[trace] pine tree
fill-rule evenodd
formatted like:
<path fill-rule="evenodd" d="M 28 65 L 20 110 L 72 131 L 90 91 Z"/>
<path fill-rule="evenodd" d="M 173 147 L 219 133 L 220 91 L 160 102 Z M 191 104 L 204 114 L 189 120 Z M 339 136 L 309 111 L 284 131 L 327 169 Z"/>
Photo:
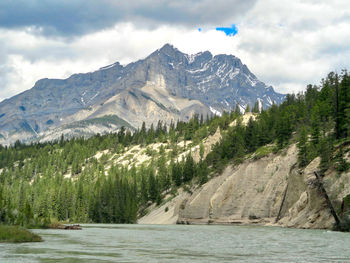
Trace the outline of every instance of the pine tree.
<path fill-rule="evenodd" d="M 206 161 L 200 160 L 197 170 L 198 172 L 197 176 L 199 177 L 199 183 L 202 184 L 206 183 L 208 180 L 208 172 L 209 174 L 207 163 Z"/>
<path fill-rule="evenodd" d="M 193 159 L 191 153 L 189 153 L 186 158 L 186 159 L 183 170 L 183 180 L 184 182 L 188 182 L 191 181 L 194 176 L 195 172 L 195 164 Z"/>
<path fill-rule="evenodd" d="M 260 113 L 259 102 L 258 100 L 257 100 L 254 105 L 253 110 L 252 108 L 252 113 Z"/>
<path fill-rule="evenodd" d="M 154 175 L 154 173 L 152 169 L 150 169 L 149 174 L 149 197 L 152 202 L 157 202 L 155 203 L 159 204 L 161 199 L 160 194 L 158 181 L 157 179 Z"/>
<path fill-rule="evenodd" d="M 183 180 L 182 177 L 183 177 L 182 172 L 181 164 L 177 163 L 179 162 L 174 163 L 173 160 L 171 164 L 172 170 L 172 181 L 174 182 L 175 186 L 179 186 L 181 185 Z"/>
<path fill-rule="evenodd" d="M 146 142 L 148 144 L 150 144 L 154 142 L 155 137 L 155 133 L 153 123 L 152 123 L 150 128 L 147 133 Z"/>
<path fill-rule="evenodd" d="M 145 174 L 143 173 L 145 173 L 144 169 L 141 169 L 141 194 L 140 201 L 141 199 L 141 204 L 146 204 L 149 199 L 148 188 L 148 186 Z"/>
<path fill-rule="evenodd" d="M 168 190 L 169 186 L 170 188 L 170 184 L 168 181 L 168 172 L 166 166 L 166 159 L 165 150 L 163 146 L 161 146 L 159 152 L 160 156 L 157 163 L 157 167 L 159 182 L 159 186 L 161 190 Z"/>
<path fill-rule="evenodd" d="M 328 136 L 329 137 L 323 138 L 320 142 L 320 148 L 319 152 L 321 159 L 320 166 L 319 166 L 321 174 L 322 174 L 330 167 L 331 163 L 333 148 L 333 146 L 332 137 Z"/>
<path fill-rule="evenodd" d="M 33 221 L 34 217 L 31 205 L 30 204 L 28 201 L 26 201 L 23 213 L 24 213 L 24 224 L 26 225 L 30 225 Z"/>
<path fill-rule="evenodd" d="M 311 112 L 311 116 L 310 120 L 311 124 L 311 140 L 312 144 L 316 147 L 319 143 L 320 133 L 320 121 L 321 123 L 319 107 L 318 105 L 315 105 L 312 110 Z"/>
<path fill-rule="evenodd" d="M 338 124 L 337 126 L 338 130 L 337 134 L 337 138 L 345 138 L 349 136 L 350 136 L 350 77 L 346 71 L 344 73 L 343 71 L 342 79 L 339 86 L 339 93 L 337 119 Z"/>
<path fill-rule="evenodd" d="M 344 150 L 341 146 L 337 153 L 336 158 L 336 167 L 337 171 L 341 172 L 345 172 L 346 171 L 350 168 L 350 163 L 348 163 L 346 159 L 344 157 Z"/>
<path fill-rule="evenodd" d="M 204 145 L 201 141 L 199 149 L 200 158 L 202 161 L 204 157 L 205 147 L 204 149 Z"/>
<path fill-rule="evenodd" d="M 278 120 L 276 130 L 277 140 L 277 144 L 279 148 L 283 148 L 283 147 L 288 141 L 291 135 L 293 130 L 291 120 L 292 122 L 292 119 L 290 113 L 286 111 L 282 112 L 281 112 Z"/>
<path fill-rule="evenodd" d="M 4 200 L 3 193 L 3 189 L 1 185 L 0 186 L 0 223 L 5 223 L 6 215 L 5 198 Z"/>
<path fill-rule="evenodd" d="M 245 144 L 247 148 L 248 152 L 252 152 L 256 149 L 258 144 L 257 127 L 255 123 L 252 118 L 250 118 L 246 127 L 245 139 L 246 143 Z"/>
<path fill-rule="evenodd" d="M 304 167 L 308 164 L 307 147 L 307 135 L 306 128 L 304 127 L 302 127 L 300 133 L 297 146 L 299 150 L 298 155 L 298 159 L 299 167 Z"/>
<path fill-rule="evenodd" d="M 341 116 L 342 118 L 339 108 L 339 81 L 337 73 L 335 76 L 335 133 L 336 139 L 339 139 L 341 136 Z"/>

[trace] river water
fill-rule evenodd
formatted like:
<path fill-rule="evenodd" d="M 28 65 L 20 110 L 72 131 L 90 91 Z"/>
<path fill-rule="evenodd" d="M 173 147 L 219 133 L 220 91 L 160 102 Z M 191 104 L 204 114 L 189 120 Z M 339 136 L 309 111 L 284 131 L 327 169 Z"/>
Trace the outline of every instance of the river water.
<path fill-rule="evenodd" d="M 155 225 L 109 225 L 97 224 L 95 225 L 84 225 L 83 230 L 33 230 L 44 238 L 44 242 L 38 243 L 12 244 L 0 244 L 0 262 L 90 262 L 204 262 L 298 262 L 350 262 L 350 234 L 319 230 L 308 230 L 288 229 L 273 227 L 243 226 L 231 226 Z"/>

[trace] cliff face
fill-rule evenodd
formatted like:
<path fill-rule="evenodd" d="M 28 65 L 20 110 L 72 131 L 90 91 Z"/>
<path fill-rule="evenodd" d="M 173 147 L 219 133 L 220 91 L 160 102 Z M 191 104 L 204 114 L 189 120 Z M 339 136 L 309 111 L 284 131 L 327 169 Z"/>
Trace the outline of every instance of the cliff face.
<path fill-rule="evenodd" d="M 180 210 L 179 217 L 179 222 L 184 223 L 246 223 L 250 221 L 267 223 L 272 221 L 278 215 L 291 168 L 296 163 L 297 157 L 297 148 L 294 146 L 288 149 L 285 155 L 274 155 L 257 160 L 246 161 L 237 167 L 228 166 L 221 176 L 215 178 L 201 188 L 194 192 L 184 205 L 184 209 Z"/>
<path fill-rule="evenodd" d="M 214 178 L 199 188 L 194 190 L 192 194 L 182 192 L 171 202 L 151 211 L 149 215 L 140 219 L 139 223 L 172 223 L 195 224 L 251 224 L 274 225 L 301 228 L 331 228 L 334 222 L 324 199 L 318 189 L 313 172 L 317 170 L 319 162 L 318 158 L 309 164 L 305 169 L 301 170 L 297 167 L 297 145 L 293 145 L 280 154 L 272 154 L 258 160 L 247 160 L 237 167 L 230 166 L 219 176 Z M 338 207 L 344 197 L 350 193 L 350 173 L 343 174 L 339 177 L 334 171 L 328 171 L 323 180 L 326 189 L 334 206 Z M 167 221 L 167 217 L 173 219 Z"/>

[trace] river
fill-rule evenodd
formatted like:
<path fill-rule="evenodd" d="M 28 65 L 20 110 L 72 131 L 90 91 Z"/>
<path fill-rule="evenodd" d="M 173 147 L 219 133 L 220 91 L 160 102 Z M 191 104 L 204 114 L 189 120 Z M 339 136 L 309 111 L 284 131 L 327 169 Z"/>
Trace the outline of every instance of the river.
<path fill-rule="evenodd" d="M 350 234 L 321 230 L 311 230 L 289 229 L 273 227 L 243 226 L 216 226 L 172 225 L 112 225 L 96 224 L 94 225 L 84 225 L 83 230 L 33 230 L 44 238 L 44 242 L 38 243 L 12 244 L 0 244 L 0 262 L 67 262 L 186 262 L 270 262 L 350 262 Z"/>

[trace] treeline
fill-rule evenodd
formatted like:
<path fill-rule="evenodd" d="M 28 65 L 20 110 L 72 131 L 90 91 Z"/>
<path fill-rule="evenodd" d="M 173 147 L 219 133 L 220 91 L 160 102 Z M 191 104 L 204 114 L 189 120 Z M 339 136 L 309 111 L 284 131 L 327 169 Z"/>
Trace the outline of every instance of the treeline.
<path fill-rule="evenodd" d="M 196 177 L 203 183 L 208 180 L 208 170 L 203 158 L 197 166 L 190 155 L 180 161 L 176 159 L 179 153 L 177 142 L 184 140 L 192 140 L 195 144 L 209 135 L 214 133 L 218 127 L 224 128 L 237 116 L 225 114 L 225 117 L 209 116 L 204 120 L 203 116 L 196 115 L 188 122 L 179 121 L 167 127 L 160 121 L 154 129 L 153 125 L 147 130 L 144 123 L 141 128 L 133 133 L 123 127 L 118 133 L 103 135 L 97 135 L 87 139 L 83 138 L 74 138 L 66 141 L 63 136 L 58 141 L 43 143 L 33 143 L 29 145 L 17 142 L 11 147 L 0 147 L 0 222 L 24 225 L 46 225 L 53 219 L 61 221 L 119 223 L 132 223 L 136 221 L 139 212 L 143 211 L 152 202 L 160 203 L 165 194 Z M 150 164 L 146 166 L 127 168 L 109 161 L 109 157 L 105 154 L 98 160 L 93 156 L 98 152 L 109 150 L 111 156 L 115 154 L 123 154 L 128 146 L 139 145 L 146 147 L 151 143 L 167 143 L 167 155 L 163 146 L 154 157 L 151 150 L 152 159 Z M 105 168 L 111 165 L 109 169 Z"/>
<path fill-rule="evenodd" d="M 344 158 L 343 142 L 349 142 L 350 128 L 350 77 L 346 70 L 340 75 L 331 72 L 326 79 L 323 79 L 320 86 L 316 86 L 308 85 L 306 91 L 298 94 L 287 95 L 285 101 L 279 106 L 274 105 L 267 110 L 260 113 L 254 122 L 251 118 L 245 128 L 238 123 L 235 127 L 230 128 L 220 143 L 217 144 L 207 158 L 208 164 L 213 166 L 220 170 L 230 161 L 240 162 L 246 154 L 254 152 L 260 147 L 270 143 L 276 143 L 275 152 L 289 144 L 294 133 L 294 138 L 298 143 L 299 152 L 298 159 L 300 167 L 304 167 L 317 156 L 321 156 L 321 172 L 326 171 L 331 165 L 335 165 L 339 171 L 344 171 L 348 169 L 349 165 Z M 334 145 L 340 144 L 340 149 L 335 152 Z"/>
<path fill-rule="evenodd" d="M 88 139 L 81 138 L 66 140 L 62 137 L 59 141 L 26 145 L 19 142 L 10 147 L 0 147 L 0 222 L 25 225 L 45 225 L 53 219 L 63 221 L 117 223 L 134 223 L 150 204 L 155 203 L 160 204 L 165 196 L 170 193 L 175 193 L 177 188 L 181 186 L 187 187 L 191 183 L 202 184 L 208 181 L 210 177 L 221 171 L 229 162 L 236 163 L 243 161 L 247 154 L 255 153 L 267 144 L 271 144 L 274 151 L 279 151 L 292 142 L 297 142 L 299 150 L 299 166 L 304 167 L 317 156 L 321 156 L 321 172 L 333 165 L 341 172 L 349 169 L 349 164 L 344 157 L 347 150 L 350 128 L 350 77 L 345 70 L 340 76 L 332 72 L 317 86 L 308 85 L 305 92 L 294 95 L 287 95 L 285 101 L 279 106 L 275 105 L 261 112 L 255 120 L 250 119 L 246 126 L 242 125 L 238 106 L 230 113 L 225 113 L 221 116 L 195 116 L 187 122 L 178 121 L 167 126 L 160 122 L 146 130 L 145 124 L 138 130 L 133 133 L 126 129 L 121 129 L 118 133 L 94 136 Z M 164 144 L 155 155 L 150 151 L 152 158 L 148 165 L 128 167 L 113 163 L 106 154 L 98 160 L 93 156 L 98 152 L 109 150 L 110 154 L 123 154 L 128 146 L 141 145 L 145 147 L 156 142 Z M 190 153 L 184 159 L 178 160 L 179 151 L 177 142 L 190 139 L 194 145 L 200 145 L 200 161 L 195 163 Z M 219 126 L 223 139 L 214 146 L 211 153 L 204 158 L 202 140 L 210 134 L 214 134 Z M 252 109 L 258 112 L 258 103 Z M 230 125 L 234 120 L 237 125 Z"/>
<path fill-rule="evenodd" d="M 85 164 L 80 174 L 76 176 L 55 171 L 52 167 L 43 173 L 38 173 L 28 178 L 26 169 L 7 170 L 2 172 L 0 178 L 0 222 L 20 225 L 33 226 L 48 225 L 52 219 L 63 221 L 109 223 L 135 223 L 139 212 L 141 213 L 152 203 L 160 204 L 164 196 L 184 183 L 188 183 L 194 178 L 198 178 L 200 183 L 205 183 L 208 179 L 208 169 L 203 158 L 197 165 L 190 154 L 180 162 L 172 158 L 169 166 L 164 147 L 160 147 L 159 158 L 154 158 L 149 165 L 129 168 L 123 166 L 113 165 L 106 171 L 104 163 L 92 158 Z M 25 166 L 30 162 L 25 162 Z"/>
<path fill-rule="evenodd" d="M 92 156 L 98 151 L 109 149 L 115 152 L 122 151 L 124 147 L 135 145 L 141 145 L 143 146 L 158 142 L 166 142 L 175 143 L 181 140 L 193 140 L 194 143 L 198 143 L 209 134 L 214 134 L 216 130 L 219 126 L 223 129 L 227 127 L 228 123 L 236 118 L 237 114 L 231 113 L 229 116 L 226 112 L 222 118 L 214 115 L 208 116 L 204 120 L 203 116 L 195 115 L 187 122 L 181 121 L 171 122 L 168 128 L 162 121 L 159 121 L 155 128 L 153 124 L 147 130 L 144 122 L 141 128 L 132 133 L 130 130 L 123 127 L 116 133 L 112 133 L 104 135 L 98 134 L 87 139 L 82 137 L 80 138 L 74 138 L 67 140 L 62 136 L 60 140 L 50 142 L 25 144 L 17 140 L 12 147 L 4 146 L 0 145 L 0 169 L 6 167 L 13 167 L 15 164 L 22 168 L 25 160 L 36 160 L 39 168 L 44 167 L 50 163 L 55 163 L 56 167 L 61 165 L 59 171 L 66 172 L 65 165 L 69 166 L 75 162 L 81 164 L 88 158 Z"/>

